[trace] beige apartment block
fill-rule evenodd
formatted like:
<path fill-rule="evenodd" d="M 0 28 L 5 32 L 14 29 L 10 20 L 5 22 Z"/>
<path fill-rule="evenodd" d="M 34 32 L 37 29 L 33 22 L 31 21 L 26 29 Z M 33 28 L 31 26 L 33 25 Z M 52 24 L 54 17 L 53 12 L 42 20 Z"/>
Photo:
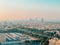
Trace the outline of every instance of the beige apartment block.
<path fill-rule="evenodd" d="M 59 39 L 56 43 L 56 45 L 60 45 L 60 41 Z"/>
<path fill-rule="evenodd" d="M 60 39 L 54 38 L 49 40 L 49 45 L 60 45 Z"/>

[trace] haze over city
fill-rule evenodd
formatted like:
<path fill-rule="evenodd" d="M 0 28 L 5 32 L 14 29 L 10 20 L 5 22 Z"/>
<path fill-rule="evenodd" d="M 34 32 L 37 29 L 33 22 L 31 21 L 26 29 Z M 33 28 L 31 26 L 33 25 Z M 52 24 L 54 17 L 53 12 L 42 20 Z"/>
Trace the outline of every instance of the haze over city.
<path fill-rule="evenodd" d="M 0 45 L 60 45 L 60 0 L 0 0 Z"/>
<path fill-rule="evenodd" d="M 0 0 L 0 19 L 1 21 L 8 20 L 21 20 L 26 19 L 24 20 L 32 18 L 32 19 L 39 18 L 37 19 L 43 18 L 48 21 L 59 21 L 60 17 L 60 1 L 58 0 Z"/>

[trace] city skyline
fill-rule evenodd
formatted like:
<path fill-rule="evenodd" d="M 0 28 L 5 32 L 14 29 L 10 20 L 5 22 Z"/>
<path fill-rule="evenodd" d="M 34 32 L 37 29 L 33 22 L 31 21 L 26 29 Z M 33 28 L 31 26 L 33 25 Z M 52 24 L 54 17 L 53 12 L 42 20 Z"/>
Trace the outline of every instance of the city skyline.
<path fill-rule="evenodd" d="M 8 20 L 27 20 L 31 18 L 33 19 L 37 18 L 40 19 L 38 18 L 43 18 L 48 21 L 60 21 L 59 18 L 60 20 L 60 1 L 58 0 L 0 0 L 0 19 L 1 21 Z"/>

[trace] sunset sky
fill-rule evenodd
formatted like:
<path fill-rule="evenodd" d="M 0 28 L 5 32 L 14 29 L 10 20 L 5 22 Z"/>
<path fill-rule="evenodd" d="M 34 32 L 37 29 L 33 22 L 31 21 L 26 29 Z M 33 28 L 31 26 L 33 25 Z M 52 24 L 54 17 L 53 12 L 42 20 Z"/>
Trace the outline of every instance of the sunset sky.
<path fill-rule="evenodd" d="M 0 20 L 21 20 L 26 19 L 24 20 L 32 18 L 32 19 L 39 18 L 37 19 L 42 18 L 43 18 L 48 21 L 54 21 L 52 20 L 56 21 L 54 20 L 58 21 L 56 20 L 60 21 L 60 0 L 0 0 Z"/>

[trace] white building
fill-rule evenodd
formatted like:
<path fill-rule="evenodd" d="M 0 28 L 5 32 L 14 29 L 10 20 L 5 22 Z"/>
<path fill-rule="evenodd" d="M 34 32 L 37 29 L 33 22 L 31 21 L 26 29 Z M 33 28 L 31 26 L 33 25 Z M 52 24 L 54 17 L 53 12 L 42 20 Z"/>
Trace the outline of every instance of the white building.
<path fill-rule="evenodd" d="M 6 36 L 2 33 L 0 33 L 0 42 L 2 43 L 6 42 Z"/>

